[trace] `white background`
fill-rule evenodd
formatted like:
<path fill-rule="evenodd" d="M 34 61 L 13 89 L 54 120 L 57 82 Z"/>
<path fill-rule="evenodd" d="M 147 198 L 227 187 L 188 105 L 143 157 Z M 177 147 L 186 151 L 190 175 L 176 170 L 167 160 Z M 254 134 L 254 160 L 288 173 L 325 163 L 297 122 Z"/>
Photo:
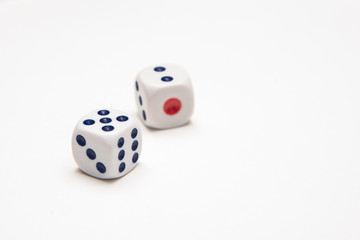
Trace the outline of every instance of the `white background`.
<path fill-rule="evenodd" d="M 355 0 L 323 1 L 196 1 L 192 0 L 162 1 L 28 0 L 1 0 L 0 5 L 0 164 L 0 239 L 228 239 L 323 239 L 360 240 L 360 67 L 360 2 Z M 158 63 L 174 63 L 183 66 L 192 77 L 196 99 L 195 111 L 191 123 L 181 128 L 155 132 L 144 127 L 142 154 L 137 168 L 121 179 L 109 181 L 98 180 L 81 173 L 73 160 L 70 145 L 72 131 L 77 121 L 86 113 L 98 108 L 115 108 L 135 114 L 134 77 L 144 67 Z"/>

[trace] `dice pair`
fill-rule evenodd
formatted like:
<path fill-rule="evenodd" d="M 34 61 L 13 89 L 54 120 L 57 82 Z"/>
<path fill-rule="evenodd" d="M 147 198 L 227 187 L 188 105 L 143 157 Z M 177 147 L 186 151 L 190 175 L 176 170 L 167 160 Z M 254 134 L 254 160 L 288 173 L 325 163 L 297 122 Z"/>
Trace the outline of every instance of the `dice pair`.
<path fill-rule="evenodd" d="M 100 109 L 91 112 L 86 115 L 78 122 L 73 133 L 72 140 L 72 149 L 74 158 L 80 169 L 84 172 L 92 176 L 103 179 L 111 179 L 120 177 L 131 171 L 136 165 L 140 156 L 142 147 L 142 134 L 141 127 L 137 119 L 115 109 Z M 192 85 L 188 74 L 180 67 L 173 65 L 158 65 L 146 68 L 137 75 L 135 82 L 136 98 L 137 106 L 140 118 L 146 126 L 159 129 L 165 129 L 179 126 L 188 122 L 193 112 L 194 101 Z"/>

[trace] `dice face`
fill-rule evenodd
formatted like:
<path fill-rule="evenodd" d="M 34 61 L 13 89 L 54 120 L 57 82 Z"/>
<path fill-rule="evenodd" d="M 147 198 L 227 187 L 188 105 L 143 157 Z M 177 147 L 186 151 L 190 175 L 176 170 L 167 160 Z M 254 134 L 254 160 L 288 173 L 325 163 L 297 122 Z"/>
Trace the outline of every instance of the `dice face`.
<path fill-rule="evenodd" d="M 89 113 L 82 118 L 75 127 L 72 138 L 72 149 L 74 158 L 80 169 L 84 172 L 92 176 L 103 179 L 111 179 L 120 177 L 126 174 L 133 169 L 136 165 L 141 152 L 142 144 L 142 135 L 140 125 L 137 119 L 128 116 L 120 111 L 112 109 L 100 109 Z"/>
<path fill-rule="evenodd" d="M 164 129 L 180 126 L 188 122 L 193 112 L 194 102 L 193 90 L 190 78 L 184 69 L 176 65 L 164 64 L 162 65 L 156 65 L 143 69 L 136 78 L 135 85 L 137 107 L 140 114 L 140 117 L 145 125 L 153 128 Z"/>

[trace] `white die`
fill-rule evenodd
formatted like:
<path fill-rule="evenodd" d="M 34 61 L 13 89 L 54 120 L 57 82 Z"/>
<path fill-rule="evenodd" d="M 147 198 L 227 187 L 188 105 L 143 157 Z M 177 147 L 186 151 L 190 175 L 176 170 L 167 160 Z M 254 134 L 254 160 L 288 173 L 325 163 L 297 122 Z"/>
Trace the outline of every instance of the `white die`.
<path fill-rule="evenodd" d="M 92 176 L 103 179 L 111 179 L 120 177 L 126 174 L 133 169 L 136 165 L 141 152 L 142 144 L 142 135 L 140 125 L 137 119 L 128 116 L 118 110 L 110 109 L 96 110 L 89 113 L 82 118 L 75 127 L 72 138 L 72 150 L 74 158 L 80 169 L 84 172 Z"/>
<path fill-rule="evenodd" d="M 136 98 L 137 105 L 140 117 L 145 125 L 151 127 L 161 129 L 176 127 L 184 124 L 188 122 L 193 112 L 194 102 L 193 90 L 190 78 L 186 71 L 180 67 L 175 65 L 165 64 L 163 65 L 155 65 L 144 69 L 137 75 L 135 84 Z"/>

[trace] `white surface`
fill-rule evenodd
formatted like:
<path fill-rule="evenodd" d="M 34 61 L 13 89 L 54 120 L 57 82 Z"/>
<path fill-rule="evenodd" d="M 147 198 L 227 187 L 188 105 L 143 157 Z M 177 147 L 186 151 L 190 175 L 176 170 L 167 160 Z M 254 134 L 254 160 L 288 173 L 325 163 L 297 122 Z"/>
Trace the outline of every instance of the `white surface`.
<path fill-rule="evenodd" d="M 277 239 L 360 239 L 360 164 L 359 160 L 360 46 L 360 3 L 356 1 L 97 1 L 43 1 L 6 0 L 0 2 L 0 100 L 1 104 L 0 239 Z M 89 111 L 102 107 L 117 108 L 127 112 L 135 112 L 133 85 L 136 74 L 144 67 L 159 62 L 177 63 L 188 71 L 193 81 L 196 107 L 191 124 L 181 128 L 163 131 L 153 131 L 143 128 L 143 151 L 137 167 L 125 177 L 114 181 L 101 181 L 80 173 L 71 155 L 71 135 L 76 122 Z"/>

